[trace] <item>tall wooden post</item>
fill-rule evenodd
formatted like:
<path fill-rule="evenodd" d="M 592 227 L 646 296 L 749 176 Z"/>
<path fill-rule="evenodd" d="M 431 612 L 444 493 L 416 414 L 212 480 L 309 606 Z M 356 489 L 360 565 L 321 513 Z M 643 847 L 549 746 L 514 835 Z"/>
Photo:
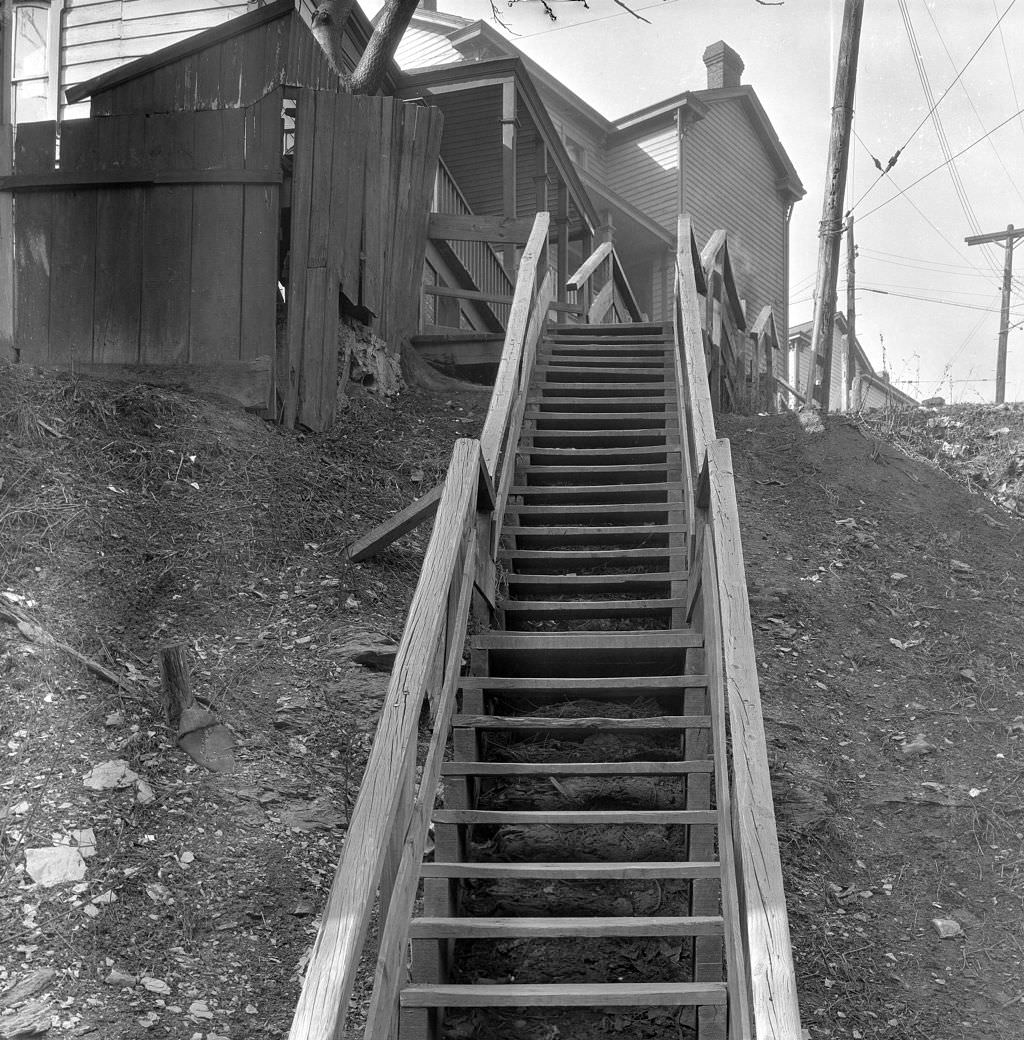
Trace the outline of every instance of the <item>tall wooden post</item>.
<path fill-rule="evenodd" d="M 1008 335 L 1010 320 L 1010 303 L 1012 279 L 1012 263 L 1014 243 L 1018 238 L 1024 237 L 1024 229 L 1018 230 L 1011 224 L 1002 232 L 967 237 L 965 241 L 969 246 L 1004 241 L 1005 247 L 1004 274 L 1002 288 L 1002 299 L 1000 325 L 998 337 L 996 380 L 995 403 L 1000 404 L 1005 402 L 1005 391 Z"/>
<path fill-rule="evenodd" d="M 517 96 L 515 80 L 507 80 L 502 83 L 502 183 L 503 215 L 507 218 L 515 218 L 517 214 Z M 516 246 L 506 245 L 503 252 L 503 264 L 514 283 L 516 274 L 517 254 Z"/>
<path fill-rule="evenodd" d="M 564 303 L 567 299 L 566 283 L 569 273 L 569 203 L 568 188 L 564 181 L 559 180 L 557 188 L 555 221 L 557 232 L 556 274 L 557 280 L 557 301 Z M 559 311 L 557 319 L 559 323 L 564 323 L 567 317 L 564 311 Z"/>
<path fill-rule="evenodd" d="M 852 214 L 847 217 L 847 234 L 846 238 L 847 254 L 847 329 L 846 374 L 844 393 L 844 408 L 848 410 L 852 405 L 852 390 L 854 378 L 856 351 L 856 303 L 855 299 L 856 283 L 855 269 L 856 251 L 854 235 L 854 218 Z"/>
<path fill-rule="evenodd" d="M 810 349 L 810 360 L 805 394 L 808 406 L 813 406 L 818 355 L 822 357 L 824 364 L 821 403 L 822 410 L 828 412 L 829 404 L 837 272 L 851 130 L 861 27 L 865 0 L 846 0 L 836 77 L 822 217 L 819 233 L 819 251 L 815 302 Z"/>

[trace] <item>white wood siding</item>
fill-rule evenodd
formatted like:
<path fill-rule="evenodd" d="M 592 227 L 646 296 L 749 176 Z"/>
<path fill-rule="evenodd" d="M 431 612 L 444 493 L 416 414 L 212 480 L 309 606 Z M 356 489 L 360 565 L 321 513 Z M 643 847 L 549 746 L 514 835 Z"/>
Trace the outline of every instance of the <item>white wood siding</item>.
<path fill-rule="evenodd" d="M 440 95 L 434 101 L 445 113 L 441 155 L 474 213 L 482 215 L 503 213 L 501 131 L 502 87 L 494 86 L 455 95 Z"/>
<path fill-rule="evenodd" d="M 400 68 L 405 69 L 423 68 L 462 61 L 463 57 L 452 45 L 447 37 L 436 32 L 412 25 L 408 28 L 401 41 L 396 52 L 396 61 Z"/>
<path fill-rule="evenodd" d="M 89 116 L 89 101 L 70 106 L 63 103 L 65 89 L 243 14 L 256 5 L 242 0 L 218 2 L 211 0 L 67 0 L 61 34 L 61 119 Z"/>
<path fill-rule="evenodd" d="M 786 313 L 785 289 L 784 204 L 776 187 L 777 174 L 738 99 L 711 104 L 705 118 L 691 125 L 684 134 L 683 182 L 684 206 L 692 215 L 699 244 L 703 244 L 715 229 L 726 229 L 738 291 L 746 303 L 748 315 L 756 316 L 764 305 L 771 304 L 779 317 Z"/>
<path fill-rule="evenodd" d="M 678 152 L 674 125 L 669 125 L 627 141 L 617 143 L 608 150 L 607 182 L 611 188 L 674 235 L 676 228 L 678 188 Z"/>

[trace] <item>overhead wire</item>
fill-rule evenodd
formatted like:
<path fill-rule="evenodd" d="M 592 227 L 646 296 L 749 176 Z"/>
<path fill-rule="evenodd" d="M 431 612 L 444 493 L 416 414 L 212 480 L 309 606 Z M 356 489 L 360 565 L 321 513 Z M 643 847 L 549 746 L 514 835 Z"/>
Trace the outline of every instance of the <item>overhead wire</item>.
<path fill-rule="evenodd" d="M 929 110 L 889 160 L 884 169 L 878 159 L 872 156 L 873 160 L 880 171 L 879 175 L 850 208 L 850 212 L 855 211 L 857 207 L 895 165 L 900 156 L 927 121 L 931 118 L 932 114 L 959 81 L 996 30 L 1015 5 L 1018 0 L 1010 0 L 1009 4 L 963 66 L 938 99 L 933 101 Z M 919 56 L 916 47 L 912 46 L 916 65 Z M 902 12 L 904 8 L 904 0 L 898 0 Z M 1015 116 L 1020 115 L 1019 111 Z"/>

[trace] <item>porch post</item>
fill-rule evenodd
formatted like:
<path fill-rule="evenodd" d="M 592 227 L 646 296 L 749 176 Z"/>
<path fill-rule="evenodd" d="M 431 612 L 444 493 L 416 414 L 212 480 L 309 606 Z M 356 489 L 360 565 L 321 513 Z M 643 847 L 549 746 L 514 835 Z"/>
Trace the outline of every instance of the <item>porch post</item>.
<path fill-rule="evenodd" d="M 568 188 L 564 181 L 559 180 L 557 187 L 556 220 L 557 228 L 557 300 L 564 304 L 567 300 L 566 283 L 568 279 L 569 220 L 568 213 Z M 566 319 L 566 313 L 558 311 L 558 323 L 564 323 Z"/>
<path fill-rule="evenodd" d="M 516 156 L 517 146 L 517 92 L 514 78 L 502 81 L 502 184 L 503 216 L 514 219 L 517 215 L 517 186 L 516 182 L 517 166 Z M 516 247 L 507 244 L 503 250 L 503 263 L 510 276 L 515 280 L 516 256 Z"/>

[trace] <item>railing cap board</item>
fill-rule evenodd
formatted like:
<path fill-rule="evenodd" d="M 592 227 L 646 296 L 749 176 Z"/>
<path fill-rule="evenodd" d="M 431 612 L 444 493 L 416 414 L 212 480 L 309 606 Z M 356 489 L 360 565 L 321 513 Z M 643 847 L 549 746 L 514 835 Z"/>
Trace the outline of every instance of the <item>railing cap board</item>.
<path fill-rule="evenodd" d="M 800 1038 L 801 1029 L 790 936 L 769 771 L 765 733 L 745 576 L 731 452 L 728 440 L 717 439 L 708 444 L 710 516 L 717 569 L 722 624 L 724 675 L 732 741 L 735 816 L 741 857 L 755 1034 L 759 1038 Z"/>
<path fill-rule="evenodd" d="M 393 668 L 391 680 L 362 783 L 291 1026 L 289 1040 L 334 1040 L 344 1022 L 376 891 L 400 793 L 398 784 L 410 747 L 415 747 L 420 712 L 436 654 L 444 644 L 448 592 L 467 525 L 475 514 L 481 448 L 477 440 L 459 439 L 455 444 L 433 530 Z"/>
<path fill-rule="evenodd" d="M 571 276 L 566 283 L 566 287 L 571 291 L 579 290 L 582 286 L 597 269 L 603 260 L 607 258 L 613 251 L 612 242 L 603 242 L 597 246 L 591 254 Z"/>
<path fill-rule="evenodd" d="M 747 329 L 745 311 L 737 289 L 728 247 L 728 236 L 726 231 L 720 229 L 713 232 L 701 255 L 701 264 L 706 276 L 710 275 L 713 269 L 720 266 L 726 295 L 728 299 L 732 319 L 738 331 Z"/>
<path fill-rule="evenodd" d="M 701 295 L 707 295 L 707 285 L 704 273 L 704 268 L 692 224 L 692 218 L 687 214 L 680 214 L 677 219 L 677 264 L 681 255 L 680 250 L 684 249 L 684 243 L 689 243 L 692 265 L 695 273 L 697 293 Z"/>

